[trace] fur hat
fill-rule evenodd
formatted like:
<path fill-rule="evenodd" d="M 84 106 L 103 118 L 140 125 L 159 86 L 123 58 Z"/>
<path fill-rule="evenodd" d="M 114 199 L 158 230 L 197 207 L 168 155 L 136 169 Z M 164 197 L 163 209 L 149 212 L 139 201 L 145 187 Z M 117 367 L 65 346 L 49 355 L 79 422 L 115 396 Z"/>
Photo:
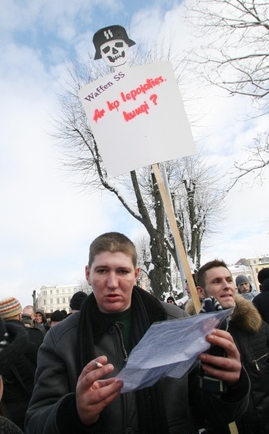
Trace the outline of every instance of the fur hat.
<path fill-rule="evenodd" d="M 82 291 L 77 291 L 73 296 L 70 301 L 70 308 L 76 310 L 80 310 L 82 305 L 82 304 L 87 297 L 87 295 L 86 293 Z"/>
<path fill-rule="evenodd" d="M 9 322 L 4 322 L 0 317 L 0 375 L 4 375 L 10 369 L 10 365 L 22 354 L 26 351 L 25 350 L 29 343 L 29 337 L 27 332 L 24 326 L 11 321 Z"/>
<path fill-rule="evenodd" d="M 22 313 L 22 307 L 21 305 L 17 299 L 13 297 L 9 297 L 0 301 L 0 317 L 5 320 L 6 320 Z"/>
<path fill-rule="evenodd" d="M 259 271 L 257 275 L 258 281 L 262 284 L 265 279 L 269 278 L 269 268 L 267 267 L 268 268 L 264 268 Z"/>

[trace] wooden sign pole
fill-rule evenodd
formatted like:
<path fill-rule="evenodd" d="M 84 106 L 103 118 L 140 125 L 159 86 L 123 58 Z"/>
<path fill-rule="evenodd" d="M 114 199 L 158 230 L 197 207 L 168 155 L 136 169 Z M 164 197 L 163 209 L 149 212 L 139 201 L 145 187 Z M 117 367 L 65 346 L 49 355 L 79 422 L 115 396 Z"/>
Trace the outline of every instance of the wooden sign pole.
<path fill-rule="evenodd" d="M 183 268 L 190 290 L 191 294 L 193 300 L 196 313 L 200 312 L 201 304 L 198 295 L 191 272 L 184 248 L 177 225 L 175 217 L 170 200 L 169 199 L 158 164 L 153 164 L 152 167 L 160 192 L 167 215 L 170 225 L 171 230 L 173 234 L 174 240 L 179 252 Z"/>

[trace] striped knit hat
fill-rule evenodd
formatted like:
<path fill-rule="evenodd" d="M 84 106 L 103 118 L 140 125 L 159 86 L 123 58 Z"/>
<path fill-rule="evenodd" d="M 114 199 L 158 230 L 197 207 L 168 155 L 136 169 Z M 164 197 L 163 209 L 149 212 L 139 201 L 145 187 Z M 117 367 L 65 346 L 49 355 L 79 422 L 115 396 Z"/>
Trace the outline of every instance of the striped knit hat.
<path fill-rule="evenodd" d="M 18 300 L 17 299 L 13 297 L 9 297 L 0 301 L 0 317 L 5 320 L 6 320 L 20 314 L 22 311 L 22 307 Z"/>

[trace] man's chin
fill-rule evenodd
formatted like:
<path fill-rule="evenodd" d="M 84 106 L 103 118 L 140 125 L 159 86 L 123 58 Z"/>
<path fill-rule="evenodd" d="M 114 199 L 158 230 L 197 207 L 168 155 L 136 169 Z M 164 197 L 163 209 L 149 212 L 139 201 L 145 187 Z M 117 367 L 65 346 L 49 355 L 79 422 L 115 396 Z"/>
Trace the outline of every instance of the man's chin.
<path fill-rule="evenodd" d="M 221 303 L 221 305 L 223 309 L 227 309 L 234 308 L 235 306 L 235 301 L 233 300 L 229 300 L 231 301 L 226 301 Z"/>

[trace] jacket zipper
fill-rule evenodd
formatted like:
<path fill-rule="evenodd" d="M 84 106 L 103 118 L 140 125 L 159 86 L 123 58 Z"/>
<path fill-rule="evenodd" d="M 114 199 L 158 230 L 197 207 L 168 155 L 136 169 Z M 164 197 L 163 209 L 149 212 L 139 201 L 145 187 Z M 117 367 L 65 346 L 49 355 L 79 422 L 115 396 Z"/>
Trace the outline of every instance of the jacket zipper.
<path fill-rule="evenodd" d="M 119 332 L 121 345 L 124 355 L 124 360 L 126 363 L 128 359 L 128 355 L 127 352 L 125 348 L 123 336 L 121 329 L 118 323 L 115 323 L 115 325 Z"/>
<path fill-rule="evenodd" d="M 258 362 L 262 359 L 268 356 L 268 353 L 266 353 L 266 354 L 262 356 L 257 359 L 253 360 L 252 363 L 254 363 L 256 367 L 257 371 L 260 371 L 260 366 L 259 368 Z"/>

